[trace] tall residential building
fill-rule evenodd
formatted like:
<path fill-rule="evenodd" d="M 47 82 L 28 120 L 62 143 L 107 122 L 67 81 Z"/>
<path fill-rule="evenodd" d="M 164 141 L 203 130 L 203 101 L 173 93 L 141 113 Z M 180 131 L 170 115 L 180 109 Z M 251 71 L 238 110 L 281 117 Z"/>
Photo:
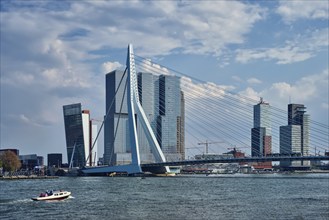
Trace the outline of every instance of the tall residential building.
<path fill-rule="evenodd" d="M 169 160 L 183 158 L 184 149 L 184 113 L 184 109 L 181 108 L 184 103 L 184 98 L 180 89 L 179 78 L 172 76 L 157 76 L 150 73 L 138 73 L 138 81 L 139 99 L 153 131 L 165 156 Z M 131 150 L 129 139 L 128 117 L 127 106 L 127 94 L 124 87 L 126 80 L 126 76 L 122 77 L 125 72 L 118 70 L 106 74 L 106 112 L 109 113 L 105 120 L 104 133 L 104 163 L 110 165 L 116 165 L 127 164 L 131 162 Z M 137 128 L 140 156 L 142 162 L 152 162 L 154 159 L 150 146 L 141 126 L 137 118 Z M 118 86 L 122 78 L 121 87 Z"/>
<path fill-rule="evenodd" d="M 63 109 L 65 128 L 67 151 L 68 162 L 74 167 L 90 166 L 94 164 L 92 154 L 97 151 L 97 147 L 94 147 L 94 149 L 91 149 L 92 145 L 92 137 L 93 133 L 92 128 L 92 123 L 90 119 L 90 114 L 89 110 L 81 110 L 81 103 L 76 103 L 78 104 L 64 105 Z"/>
<path fill-rule="evenodd" d="M 309 129 L 310 117 L 306 112 L 306 107 L 301 104 L 288 104 L 288 126 L 280 126 L 280 153 L 284 154 L 299 153 L 304 156 L 309 156 Z M 285 161 L 280 163 L 280 165 L 285 167 L 292 166 L 309 166 L 311 162 L 307 161 L 302 161 L 290 162 Z"/>
<path fill-rule="evenodd" d="M 260 102 L 256 105 L 254 105 L 254 128 L 251 129 L 251 138 L 252 156 L 255 157 L 266 156 L 266 155 L 271 153 L 272 144 L 271 129 L 270 109 L 270 105 L 269 104 L 264 102 L 262 98 L 261 98 Z"/>

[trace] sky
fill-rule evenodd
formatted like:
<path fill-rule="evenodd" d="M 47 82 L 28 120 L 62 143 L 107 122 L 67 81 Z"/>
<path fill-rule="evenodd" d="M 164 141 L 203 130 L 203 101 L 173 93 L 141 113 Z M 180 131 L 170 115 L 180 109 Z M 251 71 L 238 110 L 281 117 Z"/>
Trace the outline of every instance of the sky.
<path fill-rule="evenodd" d="M 48 153 L 63 153 L 63 161 L 67 163 L 63 113 L 62 106 L 74 103 L 82 103 L 83 108 L 91 110 L 91 118 L 101 119 L 105 113 L 105 74 L 112 70 L 125 67 L 127 45 L 132 43 L 136 54 L 206 82 L 210 82 L 230 88 L 233 92 L 257 99 L 261 97 L 272 105 L 285 110 L 289 102 L 304 104 L 312 119 L 327 125 L 329 108 L 328 99 L 329 69 L 328 65 L 329 27 L 329 4 L 327 0 L 262 1 L 141 1 L 134 0 L 128 1 L 53 1 L 49 0 L 29 1 L 12 1 L 2 0 L 0 13 L 1 87 L 0 127 L 1 131 L 0 148 L 18 148 L 21 154 L 37 154 L 46 158 Z M 99 152 L 103 152 L 102 146 L 98 146 Z"/>

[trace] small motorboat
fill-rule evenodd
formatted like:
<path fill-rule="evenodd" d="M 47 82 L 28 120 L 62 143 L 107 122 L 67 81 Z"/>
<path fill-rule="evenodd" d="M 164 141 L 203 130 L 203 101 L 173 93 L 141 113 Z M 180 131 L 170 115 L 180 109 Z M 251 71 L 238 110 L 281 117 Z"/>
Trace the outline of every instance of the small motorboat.
<path fill-rule="evenodd" d="M 56 200 L 62 200 L 68 198 L 71 194 L 71 192 L 61 190 L 57 191 L 50 190 L 52 191 L 46 191 L 45 193 L 41 193 L 38 197 L 35 197 L 31 198 L 32 200 L 37 201 Z"/>

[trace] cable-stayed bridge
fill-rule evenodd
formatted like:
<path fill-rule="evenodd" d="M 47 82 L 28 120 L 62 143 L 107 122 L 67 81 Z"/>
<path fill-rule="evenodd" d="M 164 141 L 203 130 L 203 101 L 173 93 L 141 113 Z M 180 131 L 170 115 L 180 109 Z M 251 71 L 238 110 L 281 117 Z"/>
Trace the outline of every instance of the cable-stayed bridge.
<path fill-rule="evenodd" d="M 115 130 L 116 135 L 119 131 L 119 123 L 124 103 L 128 108 L 129 148 L 131 155 L 131 161 L 124 163 L 109 160 L 109 166 L 95 167 L 83 169 L 85 173 L 123 172 L 132 173 L 138 173 L 151 168 L 157 168 L 157 172 L 168 172 L 168 166 L 194 164 L 217 163 L 248 162 L 283 161 L 329 160 L 329 156 L 323 156 L 329 149 L 329 126 L 312 120 L 307 120 L 308 130 L 303 133 L 307 140 L 307 146 L 304 146 L 303 152 L 293 149 L 301 156 L 280 156 L 272 157 L 254 149 L 254 153 L 258 154 L 258 157 L 237 158 L 212 160 L 184 160 L 189 155 L 209 153 L 223 153 L 230 147 L 245 148 L 247 156 L 251 151 L 252 137 L 251 129 L 253 125 L 253 108 L 259 101 L 230 91 L 229 88 L 200 80 L 169 68 L 154 63 L 149 60 L 133 54 L 132 45 L 128 46 L 127 65 L 118 87 L 123 87 L 123 94 L 120 107 L 119 118 Z M 279 126 L 288 125 L 287 112 L 276 107 L 270 106 L 270 124 L 266 125 L 270 128 L 271 144 L 271 153 L 283 153 L 288 154 L 292 151 L 285 151 L 279 147 L 289 140 L 280 139 Z M 180 104 L 179 122 L 181 127 L 177 129 L 177 123 L 166 130 L 175 129 L 177 134 L 176 138 L 158 130 L 165 125 L 166 117 L 174 110 L 166 107 L 178 105 Z M 146 97 L 153 96 L 155 91 L 160 94 L 166 93 L 172 94 L 149 103 L 145 102 Z M 206 153 L 198 143 L 205 140 L 218 143 L 217 145 L 207 146 Z M 147 84 L 143 84 L 139 73 L 148 73 L 152 80 Z M 184 155 L 180 158 L 167 157 L 169 151 L 173 154 Z M 150 89 L 144 89 L 152 86 L 151 81 L 160 81 L 159 86 L 154 86 Z M 145 160 L 142 155 L 147 152 L 153 156 Z M 172 83 L 172 87 L 163 85 L 166 83 Z M 180 88 L 180 91 L 172 92 L 176 88 Z M 186 147 L 178 150 L 178 145 Z M 191 153 L 183 150 L 193 149 Z M 110 109 L 106 110 L 106 118 Z M 126 94 L 127 100 L 123 102 Z M 117 88 L 115 95 L 120 90 Z"/>

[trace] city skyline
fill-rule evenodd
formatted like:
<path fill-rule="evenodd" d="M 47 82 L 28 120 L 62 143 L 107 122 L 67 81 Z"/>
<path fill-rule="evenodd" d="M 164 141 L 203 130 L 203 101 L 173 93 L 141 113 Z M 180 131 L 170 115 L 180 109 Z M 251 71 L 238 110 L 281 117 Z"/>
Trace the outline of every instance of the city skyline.
<path fill-rule="evenodd" d="M 45 157 L 50 152 L 58 152 L 66 155 L 64 126 L 61 109 L 63 105 L 81 102 L 84 109 L 90 109 L 99 120 L 104 115 L 105 103 L 105 72 L 124 67 L 127 43 L 134 43 L 136 54 L 204 81 L 203 87 L 207 89 L 211 82 L 238 94 L 257 99 L 261 96 L 273 106 L 286 110 L 287 103 L 301 103 L 308 107 L 308 112 L 314 120 L 328 125 L 328 1 L 277 1 L 263 2 L 241 1 L 194 2 L 157 1 L 151 2 L 139 1 L 128 3 L 118 1 L 112 2 L 94 1 L 58 3 L 54 1 L 28 1 L 1 1 L 1 143 L 0 148 L 18 148 L 21 154 L 36 153 Z M 235 12 L 228 15 L 227 11 Z M 64 156 L 63 161 L 68 162 Z"/>

